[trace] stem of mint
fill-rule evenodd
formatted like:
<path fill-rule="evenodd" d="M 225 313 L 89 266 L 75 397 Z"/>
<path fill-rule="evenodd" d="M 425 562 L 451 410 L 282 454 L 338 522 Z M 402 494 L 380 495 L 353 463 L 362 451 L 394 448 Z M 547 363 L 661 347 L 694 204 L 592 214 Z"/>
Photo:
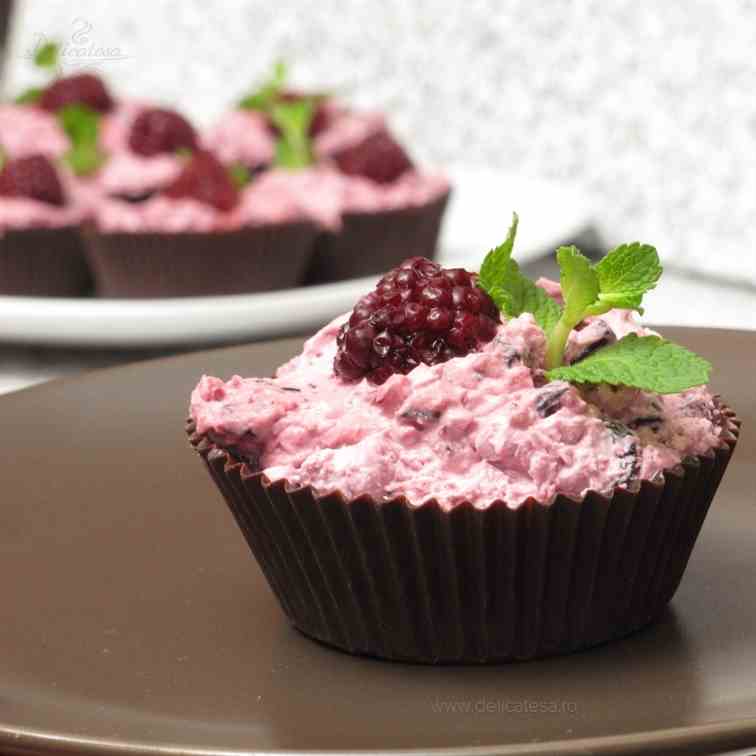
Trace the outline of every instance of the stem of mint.
<path fill-rule="evenodd" d="M 561 366 L 567 342 L 574 326 L 567 323 L 561 318 L 556 324 L 547 339 L 546 364 L 547 370 Z"/>

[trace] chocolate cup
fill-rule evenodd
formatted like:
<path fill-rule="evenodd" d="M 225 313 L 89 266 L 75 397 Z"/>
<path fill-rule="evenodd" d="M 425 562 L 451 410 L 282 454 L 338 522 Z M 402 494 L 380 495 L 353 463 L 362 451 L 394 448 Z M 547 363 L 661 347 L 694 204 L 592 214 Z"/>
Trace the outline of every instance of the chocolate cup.
<path fill-rule="evenodd" d="M 288 222 L 221 232 L 149 233 L 102 233 L 94 229 L 87 229 L 87 254 L 95 279 L 97 295 L 104 297 L 127 298 L 179 297 L 251 293 L 293 287 L 301 283 L 312 253 L 318 228 L 310 222 Z"/>
<path fill-rule="evenodd" d="M 67 226 L 58 228 L 7 229 L 0 237 L 0 294 L 60 297 L 74 297 L 84 295 L 91 287 L 91 280 L 84 253 L 84 246 L 78 226 Z"/>
<path fill-rule="evenodd" d="M 676 592 L 713 497 L 735 447 L 740 424 L 729 409 L 722 407 L 725 429 L 721 445 L 666 471 L 661 481 L 642 481 L 634 491 L 617 488 L 610 497 L 589 491 L 580 501 L 559 494 L 548 506 L 531 499 L 513 510 L 500 500 L 481 510 L 465 502 L 445 512 L 434 499 L 415 507 L 402 497 L 379 503 L 366 496 L 348 500 L 338 491 L 319 497 L 310 487 L 294 488 L 283 482 L 272 483 L 187 423 L 190 440 L 223 495 L 290 623 L 310 637 L 350 653 L 420 663 L 487 663 L 529 659 L 573 652 L 630 634 L 657 619 Z"/>
<path fill-rule="evenodd" d="M 415 256 L 434 258 L 444 212 L 450 195 L 449 191 L 425 205 L 370 213 L 345 213 L 342 217 L 342 228 L 336 232 L 325 232 L 319 236 L 306 278 L 307 283 L 324 283 L 380 274 L 395 267 L 407 258 Z"/>

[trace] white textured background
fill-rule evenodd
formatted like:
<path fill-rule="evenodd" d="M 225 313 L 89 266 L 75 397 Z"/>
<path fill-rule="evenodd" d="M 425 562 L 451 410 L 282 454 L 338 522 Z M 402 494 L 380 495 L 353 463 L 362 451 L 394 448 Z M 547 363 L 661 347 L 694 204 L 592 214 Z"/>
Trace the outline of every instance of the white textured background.
<path fill-rule="evenodd" d="M 756 285 L 756 3 L 752 0 L 554 0 L 548 2 L 479 0 L 451 3 L 426 0 L 321 0 L 312 3 L 295 0 L 197 0 L 107 3 L 100 0 L 29 0 L 19 3 L 5 84 L 8 93 L 34 81 L 25 53 L 40 34 L 69 44 L 66 64 L 72 65 L 94 47 L 120 53 L 125 59 L 98 61 L 102 71 L 122 92 L 175 102 L 203 123 L 209 121 L 282 55 L 294 64 L 296 81 L 304 85 L 325 85 L 352 97 L 357 103 L 388 109 L 396 128 L 420 158 L 434 162 L 450 161 L 497 166 L 505 182 L 508 170 L 561 179 L 589 194 L 599 226 L 610 241 L 639 238 L 656 244 L 669 263 Z"/>

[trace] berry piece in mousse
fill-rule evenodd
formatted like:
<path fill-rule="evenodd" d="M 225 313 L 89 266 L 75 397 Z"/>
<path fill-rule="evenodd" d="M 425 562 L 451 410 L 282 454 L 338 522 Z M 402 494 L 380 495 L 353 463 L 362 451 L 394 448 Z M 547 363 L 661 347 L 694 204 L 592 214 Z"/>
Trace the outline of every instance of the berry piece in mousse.
<path fill-rule="evenodd" d="M 132 125 L 129 137 L 129 146 L 133 152 L 146 157 L 152 157 L 164 153 L 172 153 L 183 148 L 194 150 L 197 146 L 197 135 L 191 124 L 181 115 L 175 111 L 167 109 L 151 108 L 143 111 L 136 117 Z"/>
<path fill-rule="evenodd" d="M 175 180 L 163 190 L 162 195 L 176 199 L 190 198 L 212 206 L 221 211 L 229 211 L 235 207 L 239 198 L 239 193 L 226 167 L 210 152 L 201 150 L 194 153 Z"/>
<path fill-rule="evenodd" d="M 477 286 L 477 276 L 462 269 L 446 269 L 426 258 L 415 257 L 407 260 L 381 278 L 375 290 L 358 301 L 347 323 L 342 326 L 337 339 L 338 348 L 334 361 L 334 370 L 343 380 L 352 381 L 366 377 L 371 383 L 382 384 L 394 373 L 407 373 L 421 363 L 432 365 L 475 351 L 495 336 L 499 320 L 498 310 L 489 295 Z"/>
<path fill-rule="evenodd" d="M 68 105 L 79 104 L 85 105 L 98 112 L 105 113 L 113 109 L 114 101 L 100 78 L 92 74 L 84 73 L 58 79 L 49 85 L 42 94 L 39 103 L 40 107 L 51 112 L 55 112 Z"/>
<path fill-rule="evenodd" d="M 61 206 L 65 205 L 65 198 L 62 186 L 53 163 L 46 157 L 41 155 L 30 156 L 7 161 L 0 173 L 0 196 L 30 198 L 50 205 Z"/>
<path fill-rule="evenodd" d="M 404 149 L 384 130 L 376 132 L 363 141 L 348 146 L 334 154 L 333 158 L 340 171 L 347 175 L 364 177 L 380 184 L 390 183 L 414 167 Z"/>

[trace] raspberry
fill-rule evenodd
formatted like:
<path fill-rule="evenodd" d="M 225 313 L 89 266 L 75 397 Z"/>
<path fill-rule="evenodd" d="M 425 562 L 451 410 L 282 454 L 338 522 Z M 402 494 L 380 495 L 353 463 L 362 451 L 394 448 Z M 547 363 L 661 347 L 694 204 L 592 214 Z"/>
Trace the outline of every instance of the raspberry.
<path fill-rule="evenodd" d="M 363 176 L 377 183 L 390 183 L 413 167 L 411 160 L 400 145 L 385 131 L 378 131 L 363 141 L 338 152 L 333 157 L 340 171 L 348 175 Z"/>
<path fill-rule="evenodd" d="M 29 198 L 52 205 L 61 206 L 65 205 L 65 199 L 63 189 L 54 165 L 47 157 L 39 154 L 7 161 L 0 173 L 0 196 L 21 197 Z"/>
<path fill-rule="evenodd" d="M 132 151 L 147 158 L 163 153 L 171 153 L 181 148 L 196 149 L 197 145 L 197 137 L 194 128 L 183 116 L 172 110 L 155 108 L 143 110 L 135 119 L 132 125 L 129 137 L 129 145 Z"/>
<path fill-rule="evenodd" d="M 40 99 L 39 104 L 43 109 L 54 112 L 67 105 L 78 104 L 83 104 L 99 112 L 104 113 L 112 109 L 114 103 L 108 91 L 100 78 L 92 74 L 85 73 L 57 79 L 44 90 Z"/>
<path fill-rule="evenodd" d="M 334 359 L 334 370 L 341 378 L 352 381 L 365 377 L 374 384 L 381 384 L 393 373 L 407 373 L 421 363 L 434 365 L 476 350 L 495 336 L 499 315 L 497 308 L 487 293 L 477 287 L 475 275 L 462 269 L 445 269 L 423 257 L 412 257 L 385 275 L 374 290 L 358 301 L 347 323 L 342 326 L 337 337 L 337 353 Z"/>
<path fill-rule="evenodd" d="M 212 206 L 222 211 L 230 211 L 238 202 L 238 192 L 225 166 L 210 152 L 201 150 L 194 153 L 175 180 L 162 191 L 163 195 L 173 198 L 191 198 Z"/>

